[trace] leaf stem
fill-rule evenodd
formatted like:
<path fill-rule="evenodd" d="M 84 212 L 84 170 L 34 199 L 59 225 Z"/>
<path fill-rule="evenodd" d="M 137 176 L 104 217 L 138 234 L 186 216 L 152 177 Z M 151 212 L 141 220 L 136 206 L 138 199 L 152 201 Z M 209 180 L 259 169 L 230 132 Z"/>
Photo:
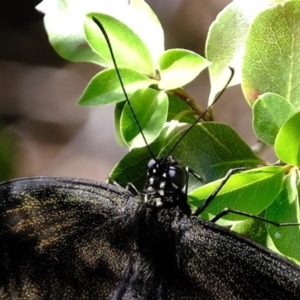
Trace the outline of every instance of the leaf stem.
<path fill-rule="evenodd" d="M 193 111 L 195 111 L 198 116 L 199 116 L 203 115 L 202 119 L 205 121 L 212 121 L 211 113 L 205 114 L 203 116 L 204 111 L 201 109 L 197 103 L 194 98 L 185 91 L 182 89 L 177 89 L 173 90 L 165 91 L 168 93 L 166 94 L 171 94 L 176 96 L 180 99 L 184 101 L 190 106 Z"/>

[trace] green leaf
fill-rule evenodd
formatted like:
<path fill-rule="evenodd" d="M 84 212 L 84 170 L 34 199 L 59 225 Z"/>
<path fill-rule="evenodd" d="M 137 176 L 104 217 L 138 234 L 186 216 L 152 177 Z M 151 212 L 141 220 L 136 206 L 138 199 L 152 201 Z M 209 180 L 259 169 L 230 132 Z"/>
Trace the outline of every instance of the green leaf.
<path fill-rule="evenodd" d="M 164 50 L 164 37 L 160 22 L 157 17 L 149 6 L 145 1 L 141 0 L 122 1 L 116 0 L 89 0 L 85 1 L 61 0 L 45 0 L 38 5 L 37 9 L 45 13 L 44 23 L 51 44 L 54 48 L 56 52 L 66 59 L 77 62 L 93 62 L 105 64 L 105 61 L 94 52 L 88 44 L 85 37 L 83 23 L 86 15 L 90 13 L 102 13 L 113 17 L 125 24 L 135 32 L 143 41 L 151 55 L 153 61 L 157 62 L 159 57 Z"/>
<path fill-rule="evenodd" d="M 185 122 L 190 124 L 194 122 L 195 122 L 195 118 L 194 113 L 191 108 L 186 102 L 174 95 L 168 95 L 169 101 L 169 109 L 168 114 L 167 121 L 177 120 L 181 122 Z"/>
<path fill-rule="evenodd" d="M 113 169 L 109 175 L 109 179 L 113 180 L 123 187 L 126 187 L 128 183 L 131 183 L 138 191 L 142 191 L 144 187 L 146 181 L 146 177 L 147 165 L 151 158 L 149 150 L 146 146 L 141 148 L 137 148 L 131 149 L 131 151 L 123 157 Z M 153 148 L 152 143 L 151 150 Z"/>
<path fill-rule="evenodd" d="M 139 72 L 152 76 L 155 74 L 155 66 L 150 54 L 146 46 L 136 33 L 127 26 L 118 20 L 110 16 L 98 13 L 92 13 L 85 19 L 84 26 L 87 41 L 99 56 L 101 56 L 106 63 L 101 65 L 112 67 L 113 65 L 110 52 L 105 39 L 101 31 L 97 25 L 92 19 L 93 17 L 100 21 L 105 29 L 108 35 L 118 66 L 121 67 L 136 69 L 138 68 Z"/>
<path fill-rule="evenodd" d="M 272 166 L 270 167 L 264 167 L 250 170 L 245 172 L 232 175 L 216 196 L 213 201 L 201 215 L 202 217 L 209 218 L 217 215 L 225 209 L 223 208 L 228 208 L 257 215 L 269 206 L 274 200 L 281 190 L 283 176 L 285 169 L 281 167 Z M 189 195 L 190 203 L 194 206 L 198 207 L 220 184 L 221 180 L 216 181 L 205 185 L 194 191 Z M 247 217 L 231 213 L 224 216 L 223 218 L 227 220 L 231 220 L 235 221 L 239 220 L 243 220 Z"/>
<path fill-rule="evenodd" d="M 244 50 L 245 41 L 248 33 L 249 27 L 258 13 L 273 5 L 273 1 L 265 0 L 259 1 L 232 1 L 226 8 L 221 11 L 214 22 L 210 26 L 206 42 L 205 49 L 206 57 L 212 64 L 209 68 L 210 79 L 211 83 L 211 91 L 209 99 L 209 104 L 211 104 L 218 92 L 222 90 L 230 77 L 229 66 L 235 69 L 235 75 L 229 86 L 232 86 L 241 83 L 241 66 Z"/>
<path fill-rule="evenodd" d="M 172 148 L 176 141 L 184 135 L 183 139 L 170 154 L 180 161 L 181 165 L 189 166 L 204 178 L 208 182 L 218 179 L 226 174 L 229 169 L 243 166 L 248 167 L 254 167 L 264 162 L 254 154 L 250 148 L 232 128 L 225 124 L 210 122 L 203 122 L 195 126 L 185 135 L 185 132 L 182 132 L 175 137 L 174 140 L 170 140 L 169 145 L 164 149 L 164 153 L 168 153 Z"/>
<path fill-rule="evenodd" d="M 243 66 L 243 74 L 242 87 L 247 100 L 252 105 L 259 95 L 269 92 L 278 94 L 285 98 L 297 111 L 300 110 L 300 58 L 299 54 L 300 42 L 300 1 L 291 1 L 282 3 L 272 8 L 262 12 L 254 21 L 251 27 L 246 44 Z"/>
<path fill-rule="evenodd" d="M 174 122 L 166 123 L 159 137 L 150 146 L 156 157 L 161 157 L 165 155 L 170 155 L 178 161 L 181 166 L 191 168 L 196 172 L 207 182 L 218 179 L 225 175 L 229 169 L 242 166 L 255 167 L 264 162 L 255 156 L 249 147 L 238 135 L 234 130 L 227 125 L 207 122 L 196 125 L 185 135 L 186 130 L 178 133 L 178 129 L 175 125 L 181 126 L 181 123 Z M 138 157 L 137 153 L 142 153 L 132 149 L 122 160 L 122 170 L 128 170 L 123 173 L 124 180 L 121 171 L 118 175 L 117 182 L 133 182 L 142 188 L 145 183 L 146 169 L 146 165 L 151 157 L 148 149 L 144 150 L 149 154 L 142 154 L 147 157 L 143 161 Z M 190 176 L 189 187 L 190 191 L 200 186 L 202 183 L 195 179 L 194 176 Z M 139 181 L 136 176 L 132 176 L 130 171 L 132 161 L 135 161 L 134 165 L 134 169 L 139 171 L 139 178 L 144 179 Z M 176 143 L 180 140 L 179 144 Z"/>
<path fill-rule="evenodd" d="M 267 241 L 268 235 L 266 227 L 266 222 L 255 219 L 249 217 L 249 218 L 241 222 L 239 222 L 231 226 L 231 230 L 239 233 L 260 244 L 266 247 L 267 247 Z M 264 216 L 264 212 L 259 216 Z"/>
<path fill-rule="evenodd" d="M 114 168 L 108 177 L 114 180 L 119 184 L 124 187 L 130 182 L 140 191 L 142 191 L 145 185 L 146 179 L 147 165 L 152 157 L 149 149 L 150 147 L 154 156 L 158 157 L 159 153 L 166 143 L 173 135 L 177 133 L 177 129 L 173 127 L 166 124 L 159 136 L 149 147 L 137 148 L 131 149 L 130 152 L 123 157 Z"/>
<path fill-rule="evenodd" d="M 101 60 L 96 53 L 94 53 L 86 41 L 83 28 L 83 22 L 85 15 L 89 10 L 90 6 L 86 5 L 83 1 L 76 1 L 76 5 L 74 1 L 48 0 L 43 0 L 36 8 L 42 12 L 45 13 L 44 24 L 50 43 L 56 52 L 65 59 L 75 62 L 97 62 Z"/>
<path fill-rule="evenodd" d="M 94 76 L 84 91 L 79 101 L 79 104 L 85 106 L 92 106 L 110 104 L 117 103 L 125 100 L 125 96 L 118 78 L 115 69 L 107 69 L 100 72 Z M 139 89 L 147 87 L 154 83 L 154 81 L 148 78 L 148 77 L 131 69 L 121 68 L 119 70 L 127 94 L 129 98 Z"/>
<path fill-rule="evenodd" d="M 300 166 L 300 111 L 293 116 L 283 125 L 279 131 L 275 141 L 275 152 L 279 159 L 286 163 L 294 165 Z"/>
<path fill-rule="evenodd" d="M 147 88 L 139 90 L 132 95 L 130 102 L 140 126 L 148 144 L 152 143 L 159 135 L 163 128 L 167 118 L 168 110 L 168 98 L 165 92 Z M 121 133 L 124 141 L 132 148 L 141 147 L 145 147 L 145 142 L 137 124 L 127 103 L 123 111 L 120 122 L 121 128 Z"/>
<path fill-rule="evenodd" d="M 198 76 L 200 72 L 206 68 L 210 63 L 204 58 L 194 52 L 188 50 L 182 49 L 171 49 L 164 52 L 160 58 L 159 62 L 160 70 L 160 76 L 161 78 L 158 85 L 160 89 L 171 90 L 185 85 L 190 82 Z"/>
<path fill-rule="evenodd" d="M 299 186 L 297 170 L 295 169 L 291 169 L 290 173 L 284 177 L 283 188 L 271 206 L 266 209 L 266 219 L 281 223 L 299 223 Z M 284 255 L 294 259 L 300 262 L 300 230 L 299 226 L 292 226 L 276 227 L 269 224 L 266 224 L 272 244 L 277 248 L 272 248 Z"/>
<path fill-rule="evenodd" d="M 143 0 L 131 0 L 125 2 L 132 6 L 134 12 L 131 16 L 123 11 L 119 10 L 120 16 L 117 17 L 126 24 L 136 32 L 143 41 L 151 55 L 152 59 L 155 64 L 157 70 L 159 58 L 164 51 L 164 32 L 160 22 L 158 18 L 149 5 Z M 106 0 L 109 2 L 111 0 Z"/>
<path fill-rule="evenodd" d="M 284 123 L 295 113 L 295 109 L 282 96 L 272 93 L 266 93 L 258 97 L 253 107 L 253 126 L 255 133 L 260 140 L 267 144 L 272 145 L 275 143 L 275 139 L 279 130 Z"/>

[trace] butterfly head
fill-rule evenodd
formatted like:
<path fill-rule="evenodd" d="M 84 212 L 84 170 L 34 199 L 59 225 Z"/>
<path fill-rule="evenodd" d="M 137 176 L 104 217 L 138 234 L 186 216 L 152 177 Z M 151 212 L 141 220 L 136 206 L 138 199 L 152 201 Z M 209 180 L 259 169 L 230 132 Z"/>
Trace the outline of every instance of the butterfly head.
<path fill-rule="evenodd" d="M 147 205 L 157 207 L 161 207 L 166 206 L 166 207 L 179 205 L 182 201 L 186 202 L 186 194 L 184 190 L 187 182 L 188 175 L 186 170 L 179 165 L 177 161 L 170 156 L 166 156 L 168 157 L 163 157 L 159 160 L 151 159 L 148 164 L 147 177 L 147 181 L 146 186 L 144 190 L 144 200 Z"/>

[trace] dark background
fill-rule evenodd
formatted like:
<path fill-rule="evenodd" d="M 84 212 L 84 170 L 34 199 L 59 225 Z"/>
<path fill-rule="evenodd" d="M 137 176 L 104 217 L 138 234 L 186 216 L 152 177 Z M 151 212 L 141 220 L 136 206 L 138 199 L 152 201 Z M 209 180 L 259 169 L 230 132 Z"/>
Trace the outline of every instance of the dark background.
<path fill-rule="evenodd" d="M 0 56 L 0 171 L 1 179 L 23 176 L 43 175 L 72 176 L 105 180 L 113 166 L 127 150 L 118 145 L 115 141 L 113 123 L 113 107 L 109 106 L 91 109 L 77 106 L 76 103 L 89 80 L 100 68 L 90 64 L 76 64 L 65 61 L 54 52 L 48 42 L 43 25 L 43 15 L 36 11 L 35 6 L 41 1 L 29 0 L 11 0 L 4 2 L 0 10 L 0 35 L 1 39 Z M 147 1 L 157 14 L 165 30 L 166 40 L 166 48 L 183 47 L 203 54 L 206 36 L 209 26 L 216 16 L 230 1 L 214 0 L 171 0 L 167 1 L 154 0 Z M 231 124 L 248 142 L 252 143 L 256 140 L 251 132 L 251 122 L 250 109 L 243 98 L 239 87 L 228 90 L 216 106 L 216 119 Z M 199 77 L 195 83 L 188 87 L 189 92 L 205 107 L 209 91 L 209 83 L 207 73 Z"/>

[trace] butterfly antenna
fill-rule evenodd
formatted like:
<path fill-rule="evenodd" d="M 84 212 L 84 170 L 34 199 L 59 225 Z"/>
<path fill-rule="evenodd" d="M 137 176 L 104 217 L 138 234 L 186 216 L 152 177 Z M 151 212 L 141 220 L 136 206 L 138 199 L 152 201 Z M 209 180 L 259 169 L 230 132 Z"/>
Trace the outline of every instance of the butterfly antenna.
<path fill-rule="evenodd" d="M 208 106 L 206 110 L 195 120 L 192 124 L 184 133 L 180 138 L 174 145 L 166 157 L 169 157 L 174 150 L 183 139 L 190 131 L 203 117 L 212 107 L 215 104 L 225 91 L 230 83 L 234 75 L 234 69 L 231 67 L 229 67 L 231 73 L 229 78 L 227 82 L 223 88 L 218 94 L 213 101 L 210 106 Z"/>
<path fill-rule="evenodd" d="M 108 46 L 111 56 L 117 75 L 118 78 L 127 103 L 138 127 L 144 141 L 153 159 L 156 161 L 154 154 L 151 149 L 147 142 L 146 138 L 132 106 L 125 88 L 120 74 L 119 68 L 118 68 L 114 53 L 112 47 L 111 43 L 106 31 L 100 21 L 94 17 L 92 17 L 93 20 L 97 25 L 103 34 Z"/>

